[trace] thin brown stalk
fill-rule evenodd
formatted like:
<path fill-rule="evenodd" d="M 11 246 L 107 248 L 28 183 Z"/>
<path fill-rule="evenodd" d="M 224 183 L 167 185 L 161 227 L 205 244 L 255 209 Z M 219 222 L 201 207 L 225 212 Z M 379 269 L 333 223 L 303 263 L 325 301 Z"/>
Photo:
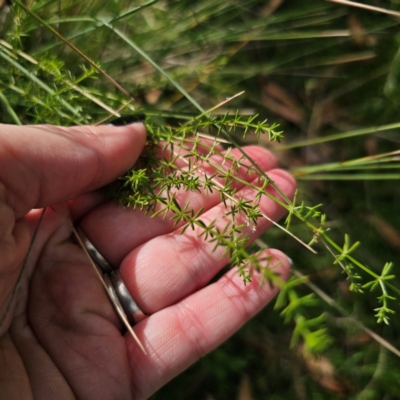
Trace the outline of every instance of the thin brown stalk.
<path fill-rule="evenodd" d="M 78 54 L 83 58 L 95 69 L 117 88 L 126 96 L 130 99 L 134 97 L 128 92 L 109 75 L 98 66 L 92 61 L 80 50 L 51 26 L 18 0 L 14 0 L 15 3 L 22 8 L 29 14 L 38 21 L 49 30 L 57 37 Z"/>
<path fill-rule="evenodd" d="M 113 117 L 119 117 L 122 115 L 118 114 L 126 107 L 135 99 L 131 98 L 125 104 L 121 105 L 118 109 L 111 112 L 111 114 L 95 123 L 96 126 L 99 125 L 103 124 L 105 122 L 109 119 Z"/>
<path fill-rule="evenodd" d="M 345 0 L 327 0 L 327 1 L 335 3 L 359 8 L 364 9 L 371 11 L 383 13 L 397 17 L 400 17 L 400 13 L 395 11 L 388 10 L 383 8 L 372 6 L 356 2 Z"/>
<path fill-rule="evenodd" d="M 133 338 L 145 355 L 147 354 L 145 349 L 143 345 L 132 328 L 127 319 L 123 310 L 120 305 L 116 302 L 109 295 L 109 298 L 113 304 L 114 307 L 125 326 L 130 333 Z M 71 226 L 74 234 L 81 247 L 85 253 L 103 286 L 106 292 L 108 293 L 107 286 L 102 275 L 92 259 L 82 241 L 71 220 L 70 221 Z"/>

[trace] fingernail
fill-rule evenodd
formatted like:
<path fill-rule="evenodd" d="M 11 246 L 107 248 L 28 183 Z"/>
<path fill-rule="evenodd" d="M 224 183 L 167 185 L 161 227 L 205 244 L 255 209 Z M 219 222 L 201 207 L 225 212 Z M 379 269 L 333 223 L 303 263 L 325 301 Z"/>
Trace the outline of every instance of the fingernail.
<path fill-rule="evenodd" d="M 117 126 L 123 126 L 139 122 L 141 122 L 145 121 L 146 117 L 147 116 L 143 113 L 138 113 L 136 114 L 124 115 L 120 117 L 113 119 L 109 121 L 108 125 Z"/>

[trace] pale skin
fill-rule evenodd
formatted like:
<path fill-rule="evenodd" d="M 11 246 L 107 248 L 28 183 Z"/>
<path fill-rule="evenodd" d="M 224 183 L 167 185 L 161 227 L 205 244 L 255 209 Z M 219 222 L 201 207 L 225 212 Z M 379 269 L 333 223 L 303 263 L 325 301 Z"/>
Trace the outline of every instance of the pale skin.
<path fill-rule="evenodd" d="M 278 291 L 278 287 L 260 286 L 257 276 L 246 287 L 234 268 L 211 284 L 207 284 L 228 261 L 222 257 L 222 248 L 212 252 L 213 246 L 198 236 L 198 231 L 187 230 L 184 235 L 167 219 L 146 217 L 140 210 L 127 209 L 104 200 L 95 190 L 114 180 L 134 164 L 147 140 L 143 125 L 62 128 L 49 126 L 10 126 L 0 125 L 0 399 L 145 399 L 201 357 L 219 345 L 271 301 Z M 133 298 L 148 316 L 133 328 L 148 353 L 143 353 L 120 322 L 83 250 L 72 238 L 71 221 L 78 222 L 89 238 L 114 267 L 119 267 L 122 277 Z M 276 160 L 268 150 L 253 146 L 246 149 L 251 156 L 288 197 L 293 197 L 296 183 L 289 174 L 277 168 Z M 217 219 L 222 224 L 225 211 L 218 194 L 185 193 L 177 193 L 177 197 L 184 205 L 189 198 L 195 210 L 204 205 L 203 220 Z M 267 250 L 271 263 L 282 279 L 287 279 L 290 267 L 288 258 L 278 250 Z M 276 221 L 284 215 L 284 209 L 266 197 L 261 203 L 262 211 Z M 12 293 L 40 217 L 45 206 L 44 215 L 26 262 L 26 268 L 19 288 L 14 297 Z M 248 233 L 253 241 L 272 224 L 261 218 L 254 232 L 249 228 Z M 237 185 L 240 195 L 252 199 L 254 191 Z M 243 174 L 242 179 L 254 180 L 256 176 Z"/>

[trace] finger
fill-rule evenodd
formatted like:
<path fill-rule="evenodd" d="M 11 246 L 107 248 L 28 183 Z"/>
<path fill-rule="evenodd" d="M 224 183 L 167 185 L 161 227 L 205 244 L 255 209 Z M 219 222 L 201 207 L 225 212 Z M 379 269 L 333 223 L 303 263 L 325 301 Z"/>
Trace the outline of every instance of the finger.
<path fill-rule="evenodd" d="M 134 341 L 127 337 L 128 351 L 134 386 L 140 391 L 140 399 L 146 398 L 167 382 L 224 341 L 265 306 L 278 293 L 278 286 L 270 288 L 268 284 L 261 287 L 257 278 L 245 286 L 235 270 L 231 270 L 218 281 L 191 295 L 177 304 L 162 310 L 135 326 L 135 331 L 144 345 L 148 354 L 144 356 Z M 282 279 L 286 280 L 289 274 L 290 265 L 286 256 L 281 252 L 274 250 L 269 250 L 263 255 L 272 256 L 271 265 L 278 265 L 274 270 Z"/>
<path fill-rule="evenodd" d="M 17 126 L 0 124 L 0 182 L 4 184 L 7 191 L 7 202 L 14 209 L 17 220 L 31 209 L 65 201 L 78 195 L 98 188 L 112 181 L 133 165 L 140 153 L 145 143 L 145 130 L 143 124 L 134 124 L 122 127 L 104 126 L 92 126 L 67 128 L 41 125 L 35 126 Z"/>
<path fill-rule="evenodd" d="M 225 253 L 225 248 L 221 246 L 215 247 L 215 243 L 206 240 L 199 234 L 203 232 L 202 228 L 196 227 L 193 231 L 189 227 L 182 236 L 179 229 L 171 233 L 157 237 L 132 251 L 123 261 L 120 267 L 121 275 L 129 291 L 142 310 L 147 313 L 151 314 L 176 302 L 208 283 L 212 277 L 224 267 L 228 261 L 228 257 Z M 269 197 L 263 196 L 259 206 L 261 210 L 269 219 L 260 218 L 254 231 L 249 227 L 243 229 L 243 233 L 249 235 L 249 244 L 271 225 L 270 219 L 278 221 L 284 214 L 286 210 Z M 269 176 L 287 197 L 292 197 L 295 190 L 295 183 L 292 177 L 287 172 L 280 170 L 269 171 Z M 227 210 L 224 204 L 220 203 L 201 216 L 201 219 L 206 225 L 216 220 L 216 226 L 222 232 L 228 221 L 225 216 Z M 246 187 L 237 193 L 238 198 L 253 199 L 256 190 Z M 276 197 L 280 197 L 272 187 L 268 187 L 267 191 Z M 239 217 L 237 223 L 242 223 Z"/>
<path fill-rule="evenodd" d="M 107 202 L 107 201 L 102 193 L 98 191 L 93 191 L 95 192 L 90 192 L 76 197 L 69 201 L 68 202 L 68 207 L 72 221 L 75 221 L 80 219 L 102 205 Z"/>
<path fill-rule="evenodd" d="M 83 219 L 80 224 L 82 228 L 93 243 L 111 264 L 118 266 L 126 255 L 135 248 L 153 238 L 170 232 L 174 230 L 173 223 L 168 217 L 164 219 L 160 217 L 150 219 L 141 211 L 119 206 L 112 202 L 108 202 L 97 208 Z M 189 200 L 191 209 L 196 212 L 202 207 L 206 211 L 218 204 L 220 200 L 219 192 L 215 190 L 211 193 L 182 190 L 176 192 L 176 199 L 182 208 Z M 272 153 L 265 149 L 255 146 L 249 146 L 244 149 L 262 170 L 267 171 L 276 167 L 277 163 Z M 243 167 L 237 171 L 237 176 L 248 183 L 255 178 L 255 174 L 246 172 L 249 165 L 249 160 L 243 160 Z M 211 167 L 203 166 L 202 171 L 197 173 L 204 179 L 203 173 L 207 173 L 210 177 L 215 171 Z M 212 158 L 213 163 L 221 165 L 222 156 L 218 155 Z M 241 154 L 237 149 L 231 152 L 232 157 L 240 158 Z M 239 190 L 243 187 L 243 183 L 233 182 L 232 186 Z M 224 167 L 229 168 L 231 162 L 227 161 Z"/>

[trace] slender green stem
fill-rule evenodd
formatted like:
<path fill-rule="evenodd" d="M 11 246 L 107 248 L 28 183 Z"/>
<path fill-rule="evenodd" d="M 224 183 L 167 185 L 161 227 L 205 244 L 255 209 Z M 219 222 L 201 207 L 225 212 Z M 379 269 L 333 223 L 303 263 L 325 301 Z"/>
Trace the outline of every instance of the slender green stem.
<path fill-rule="evenodd" d="M 295 175 L 297 179 L 302 180 L 326 180 L 333 181 L 331 180 L 350 181 L 359 180 L 363 181 L 372 180 L 400 180 L 400 174 L 352 174 L 353 173 L 344 175 L 338 173 L 336 174 L 325 174 L 305 175 L 301 175 L 297 176 Z"/>
<path fill-rule="evenodd" d="M 0 90 L 0 99 L 3 103 L 6 109 L 10 116 L 17 125 L 22 125 L 21 121 L 20 120 L 14 110 L 11 106 L 8 100 Z"/>
<path fill-rule="evenodd" d="M 283 145 L 277 148 L 278 151 L 281 151 L 301 147 L 310 146 L 337 140 L 347 139 L 353 137 L 364 135 L 373 134 L 379 132 L 387 131 L 396 129 L 400 129 L 400 122 L 395 123 L 374 127 L 370 127 L 347 132 L 330 135 L 323 137 L 319 137 L 311 139 L 305 140 L 300 141 L 289 144 Z"/>

